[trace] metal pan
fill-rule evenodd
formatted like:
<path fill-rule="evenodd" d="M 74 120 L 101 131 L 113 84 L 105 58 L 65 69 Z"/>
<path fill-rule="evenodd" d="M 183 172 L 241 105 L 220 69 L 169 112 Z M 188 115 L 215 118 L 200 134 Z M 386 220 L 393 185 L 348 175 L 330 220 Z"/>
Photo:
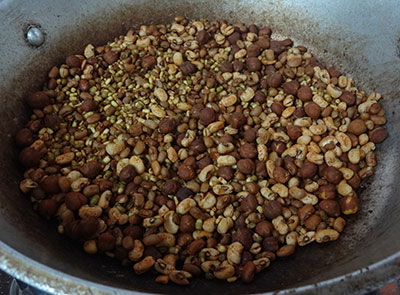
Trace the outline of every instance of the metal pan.
<path fill-rule="evenodd" d="M 0 33 L 0 142 L 0 267 L 15 276 L 33 285 L 58 294 L 112 294 L 159 293 L 223 294 L 227 292 L 239 294 L 278 292 L 282 294 L 339 294 L 362 293 L 400 274 L 400 203 L 398 199 L 400 184 L 400 135 L 399 104 L 400 84 L 400 6 L 397 1 L 351 1 L 347 0 L 329 1 L 274 0 L 256 1 L 233 0 L 227 1 L 132 0 L 98 1 L 28 1 L 4 0 L 0 3 L 0 18 L 2 23 Z M 359 214 L 350 218 L 344 234 L 338 241 L 324 245 L 312 245 L 304 248 L 291 258 L 281 259 L 260 275 L 249 285 L 238 283 L 231 285 L 217 281 L 195 280 L 193 284 L 184 288 L 171 285 L 165 286 L 155 284 L 150 276 L 136 277 L 130 269 L 125 269 L 104 258 L 89 257 L 77 246 L 57 234 L 54 228 L 36 215 L 31 208 L 29 200 L 19 193 L 18 184 L 21 174 L 17 164 L 12 136 L 28 117 L 22 98 L 34 89 L 38 89 L 46 77 L 45 73 L 54 63 L 60 63 L 65 56 L 82 51 L 85 43 L 102 44 L 133 26 L 144 23 L 158 23 L 171 21 L 174 15 L 183 15 L 190 18 L 224 19 L 248 23 L 267 24 L 280 36 L 290 36 L 299 44 L 307 46 L 324 62 L 352 75 L 362 89 L 380 91 L 385 98 L 383 105 L 387 108 L 389 138 L 380 147 L 377 156 L 379 162 L 376 174 L 369 180 L 361 194 L 362 206 Z M 28 45 L 24 39 L 24 30 L 31 24 L 38 24 L 45 35 L 44 44 L 37 48 Z"/>

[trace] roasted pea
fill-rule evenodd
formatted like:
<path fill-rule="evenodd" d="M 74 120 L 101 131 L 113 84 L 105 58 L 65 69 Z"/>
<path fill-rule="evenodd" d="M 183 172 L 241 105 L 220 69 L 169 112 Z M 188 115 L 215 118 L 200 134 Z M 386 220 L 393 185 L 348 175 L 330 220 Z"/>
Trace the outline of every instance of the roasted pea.
<path fill-rule="evenodd" d="M 142 25 L 104 46 L 87 45 L 82 52 L 67 57 L 61 67 L 52 67 L 43 89 L 25 97 L 32 112 L 29 121 L 16 133 L 15 142 L 19 148 L 19 161 L 25 169 L 19 188 L 34 202 L 33 208 L 44 217 L 59 222 L 58 231 L 82 243 L 87 254 L 104 253 L 121 261 L 124 266 L 132 263 L 135 273 L 158 273 L 156 283 L 187 285 L 192 276 L 223 279 L 232 282 L 241 278 L 246 284 L 278 257 L 293 255 L 297 245 L 303 246 L 315 241 L 319 243 L 336 240 L 344 231 L 345 221 L 341 216 L 357 213 L 360 203 L 357 193 L 362 181 L 373 174 L 377 165 L 376 146 L 387 138 L 385 111 L 380 104 L 381 94 L 361 92 L 351 78 L 332 68 L 328 69 L 303 46 L 294 46 L 291 39 L 273 40 L 270 28 L 238 23 L 231 25 L 225 21 L 191 21 L 177 16 L 171 25 Z"/>

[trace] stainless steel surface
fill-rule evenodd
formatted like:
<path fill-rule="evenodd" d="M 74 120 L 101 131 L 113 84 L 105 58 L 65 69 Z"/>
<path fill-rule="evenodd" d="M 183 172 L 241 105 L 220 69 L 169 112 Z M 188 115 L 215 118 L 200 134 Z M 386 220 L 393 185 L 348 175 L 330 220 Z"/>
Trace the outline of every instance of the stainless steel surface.
<path fill-rule="evenodd" d="M 2 0 L 0 4 L 0 18 L 3 24 L 0 33 L 0 40 L 8 40 L 0 44 L 0 87 L 1 91 L 0 152 L 0 267 L 16 277 L 36 286 L 57 294 L 130 294 L 134 292 L 212 294 L 229 292 L 233 294 L 266 293 L 281 290 L 278 294 L 340 294 L 363 293 L 387 281 L 400 273 L 400 203 L 398 199 L 400 184 L 399 162 L 400 132 L 399 110 L 400 76 L 399 40 L 400 36 L 400 6 L 397 1 L 351 1 L 287 0 L 243 1 L 239 0 L 211 1 L 201 0 L 193 1 L 129 0 L 107 1 L 22 1 Z M 361 196 L 362 206 L 358 215 L 348 219 L 348 225 L 342 238 L 335 242 L 324 245 L 313 245 L 300 249 L 293 257 L 276 262 L 250 285 L 240 283 L 232 284 L 197 279 L 188 287 L 162 286 L 154 283 L 151 276 L 136 277 L 130 269 L 124 269 L 105 258 L 86 256 L 80 248 L 57 234 L 55 228 L 41 219 L 31 210 L 29 201 L 18 192 L 18 180 L 21 176 L 16 159 L 12 136 L 27 118 L 22 98 L 42 84 L 51 65 L 62 61 L 66 55 L 82 52 L 86 43 L 101 44 L 123 32 L 133 25 L 171 21 L 175 15 L 184 15 L 190 18 L 226 19 L 233 22 L 238 21 L 269 25 L 278 36 L 290 36 L 299 44 L 306 45 L 324 62 L 350 74 L 364 90 L 381 92 L 385 98 L 384 105 L 387 109 L 389 137 L 379 148 L 377 173 L 368 182 Z M 29 23 L 40 23 L 46 32 L 46 42 L 38 48 L 27 46 L 21 33 Z"/>
<path fill-rule="evenodd" d="M 29 25 L 27 29 L 26 30 L 26 38 L 28 43 L 33 46 L 37 47 L 41 46 L 44 42 L 45 41 L 45 37 L 44 34 L 39 26 L 35 25 Z"/>

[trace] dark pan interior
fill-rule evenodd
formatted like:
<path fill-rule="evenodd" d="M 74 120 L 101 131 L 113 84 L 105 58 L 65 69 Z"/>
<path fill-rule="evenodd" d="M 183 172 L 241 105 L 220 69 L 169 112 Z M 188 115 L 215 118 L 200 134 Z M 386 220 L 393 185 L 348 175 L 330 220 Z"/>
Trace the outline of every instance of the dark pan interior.
<path fill-rule="evenodd" d="M 341 0 L 330 3 L 323 1 L 187 1 L 74 1 L 61 2 L 35 1 L 0 1 L 0 19 L 4 21 L 0 33 L 0 117 L 0 235 L 0 242 L 31 259 L 68 275 L 114 288 L 105 290 L 103 294 L 126 290 L 159 293 L 223 294 L 228 291 L 233 294 L 260 293 L 313 284 L 347 274 L 367 267 L 398 252 L 400 248 L 400 204 L 398 200 L 400 183 L 399 164 L 400 129 L 399 123 L 400 55 L 400 10 L 395 1 L 365 1 L 362 7 L 356 2 Z M 184 287 L 157 285 L 151 275 L 138 277 L 128 268 L 123 268 L 106 258 L 85 255 L 81 248 L 56 233 L 55 228 L 36 215 L 31 208 L 30 203 L 18 190 L 18 181 L 21 175 L 12 138 L 18 127 L 22 126 L 27 117 L 23 96 L 40 88 L 51 65 L 62 62 L 65 56 L 81 52 L 87 43 L 99 45 L 126 31 L 129 27 L 142 24 L 170 22 L 176 14 L 191 18 L 226 19 L 230 21 L 270 25 L 277 36 L 290 36 L 297 44 L 306 45 L 324 62 L 352 75 L 357 85 L 368 92 L 372 90 L 382 93 L 385 99 L 383 104 L 387 109 L 389 137 L 379 148 L 377 155 L 379 163 L 376 173 L 366 184 L 360 196 L 362 203 L 360 213 L 348 219 L 348 224 L 342 237 L 336 242 L 321 245 L 315 244 L 297 249 L 295 256 L 278 261 L 260 275 L 249 285 L 238 283 L 233 284 L 197 279 L 191 285 Z M 23 30 L 30 23 L 39 23 L 46 33 L 46 43 L 38 49 L 27 46 L 23 38 Z M 36 277 L 35 266 L 7 264 L 5 250 L 0 253 L 0 266 L 13 273 L 17 270 L 29 281 L 40 285 L 40 277 Z M 343 281 L 343 290 L 359 290 L 370 287 L 392 276 L 400 267 L 400 260 L 395 267 L 371 280 L 353 283 L 350 287 Z M 42 286 L 52 286 L 62 290 L 63 281 L 42 281 Z M 72 293 L 89 292 L 102 294 L 96 285 L 93 289 L 68 290 Z M 327 287 L 324 292 L 332 290 Z M 372 269 L 377 272 L 384 270 Z"/>

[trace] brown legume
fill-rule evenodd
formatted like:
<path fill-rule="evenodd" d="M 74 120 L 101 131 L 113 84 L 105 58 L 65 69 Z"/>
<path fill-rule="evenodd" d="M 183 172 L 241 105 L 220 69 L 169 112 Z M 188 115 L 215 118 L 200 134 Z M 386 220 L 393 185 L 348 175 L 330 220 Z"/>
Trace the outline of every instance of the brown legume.
<path fill-rule="evenodd" d="M 306 102 L 311 101 L 312 99 L 312 93 L 311 89 L 307 86 L 302 85 L 297 91 L 297 96 L 301 101 Z"/>
<path fill-rule="evenodd" d="M 266 201 L 263 206 L 263 212 L 265 216 L 269 219 L 273 219 L 279 216 L 282 212 L 282 206 L 278 201 L 272 200 L 270 201 Z"/>
<path fill-rule="evenodd" d="M 360 119 L 352 120 L 348 127 L 348 132 L 349 132 L 357 136 L 361 135 L 361 134 L 366 132 L 367 130 L 367 128 L 364 121 Z"/>
<path fill-rule="evenodd" d="M 388 135 L 388 134 L 387 130 L 382 127 L 379 127 L 373 130 L 369 133 L 369 137 L 371 141 L 371 142 L 376 143 L 380 143 L 384 141 Z"/>
<path fill-rule="evenodd" d="M 250 283 L 254 278 L 255 272 L 256 272 L 256 268 L 255 264 L 251 261 L 247 261 L 242 270 L 241 277 L 242 281 L 246 283 Z"/>
<path fill-rule="evenodd" d="M 304 109 L 306 114 L 310 117 L 316 120 L 317 119 L 319 118 L 321 114 L 321 110 L 319 106 L 315 103 L 314 102 L 310 102 L 306 104 Z"/>

